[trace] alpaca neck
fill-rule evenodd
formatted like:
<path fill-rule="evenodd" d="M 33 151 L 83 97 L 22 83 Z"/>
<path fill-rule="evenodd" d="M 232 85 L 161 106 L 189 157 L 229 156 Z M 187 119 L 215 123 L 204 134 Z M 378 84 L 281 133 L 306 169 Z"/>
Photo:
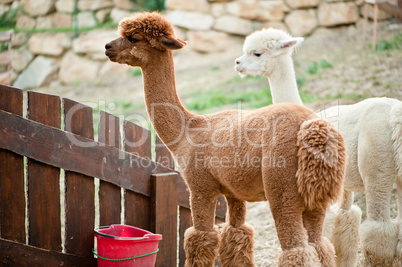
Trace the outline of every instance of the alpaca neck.
<path fill-rule="evenodd" d="M 274 70 L 268 77 L 269 82 L 272 96 L 273 100 L 273 103 L 287 102 L 294 103 L 302 105 L 302 101 L 299 94 L 292 60 L 290 56 L 281 56 L 275 63 L 276 65 Z"/>
<path fill-rule="evenodd" d="M 191 114 L 182 104 L 177 94 L 176 88 L 174 66 L 172 51 L 166 51 L 164 52 L 157 52 L 153 55 L 151 61 L 147 65 L 142 68 L 143 74 L 144 84 L 145 100 L 148 114 L 156 132 L 162 141 L 167 145 L 169 149 L 174 150 L 178 143 L 182 138 L 183 130 Z"/>

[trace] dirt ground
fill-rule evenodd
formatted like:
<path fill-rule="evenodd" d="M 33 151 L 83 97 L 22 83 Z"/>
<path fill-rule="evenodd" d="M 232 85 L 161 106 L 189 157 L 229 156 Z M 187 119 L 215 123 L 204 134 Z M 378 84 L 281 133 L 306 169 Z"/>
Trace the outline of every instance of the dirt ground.
<path fill-rule="evenodd" d="M 325 99 L 329 96 L 340 96 L 335 100 L 340 103 L 352 103 L 362 99 L 377 96 L 386 96 L 402 100 L 402 50 L 373 51 L 369 49 L 363 49 L 362 28 L 346 27 L 338 30 L 321 30 L 311 37 L 307 38 L 294 56 L 296 75 L 305 78 L 302 89 Z M 180 95 L 192 95 L 232 79 L 238 75 L 234 70 L 234 60 L 242 54 L 241 48 L 244 39 L 239 37 L 237 41 L 225 51 L 217 54 L 199 54 L 186 49 L 175 53 L 177 87 Z M 145 115 L 141 76 L 126 75 L 118 78 L 103 79 L 92 83 L 83 83 L 69 86 L 53 85 L 36 90 L 42 92 L 60 95 L 82 102 L 95 102 L 103 101 L 109 103 L 133 102 Z M 268 203 L 248 203 L 247 222 L 255 228 L 255 261 L 257 266 L 277 266 L 277 258 L 281 251 L 277 237 L 274 222 L 270 212 Z M 402 33 L 402 26 L 392 26 L 390 21 L 379 25 L 378 40 L 389 40 L 398 34 Z M 319 70 L 315 75 L 306 74 L 306 69 L 314 61 L 319 61 L 323 59 L 331 63 L 332 67 Z M 328 104 L 327 99 L 307 105 L 315 110 Z M 262 84 L 266 85 L 267 81 L 263 80 Z"/>

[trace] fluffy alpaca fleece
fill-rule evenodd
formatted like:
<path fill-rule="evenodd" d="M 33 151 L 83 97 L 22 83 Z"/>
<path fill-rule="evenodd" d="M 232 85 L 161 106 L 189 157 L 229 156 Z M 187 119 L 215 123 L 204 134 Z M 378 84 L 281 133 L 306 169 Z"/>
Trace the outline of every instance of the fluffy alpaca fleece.
<path fill-rule="evenodd" d="M 197 230 L 193 227 L 191 227 L 186 230 L 185 235 L 185 243 L 184 245 L 186 254 L 191 256 L 186 258 L 185 266 L 188 267 L 199 266 L 212 267 L 215 257 L 216 257 L 220 238 L 218 231 L 216 227 L 214 227 L 213 231 L 203 231 Z"/>
<path fill-rule="evenodd" d="M 338 207 L 335 205 L 330 205 L 326 212 L 326 215 L 324 223 L 323 236 L 327 237 L 330 240 L 332 240 L 333 232 L 335 223 L 336 215 L 338 212 Z"/>
<path fill-rule="evenodd" d="M 323 118 L 338 125 L 340 131 L 344 137 L 348 154 L 344 190 L 345 196 L 340 204 L 339 214 L 328 216 L 335 219 L 334 228 L 324 232 L 333 232 L 334 243 L 337 256 L 337 266 L 356 266 L 359 237 L 359 225 L 361 212 L 357 206 L 353 206 L 353 192 L 365 192 L 367 201 L 367 213 L 370 220 L 379 222 L 390 222 L 390 202 L 391 192 L 395 178 L 397 179 L 399 216 L 398 220 L 399 226 L 402 222 L 402 108 L 402 104 L 399 100 L 386 98 L 372 98 L 353 105 L 343 106 L 336 106 L 325 110 L 318 114 L 320 118 Z M 269 81 L 274 103 L 289 102 L 300 104 L 302 103 L 298 90 L 291 55 L 294 49 L 302 42 L 302 38 L 295 38 L 282 31 L 273 29 L 265 29 L 251 34 L 246 38 L 243 48 L 244 54 L 236 60 L 235 69 L 242 75 L 266 75 Z M 366 241 L 375 244 L 377 240 L 390 240 L 385 231 L 380 231 L 375 235 L 370 235 L 363 240 L 364 255 L 369 258 L 377 258 L 382 256 L 364 244 Z M 402 238 L 396 247 L 390 250 L 395 255 L 394 266 L 402 266 Z M 389 256 L 386 252 L 384 258 Z"/>
<path fill-rule="evenodd" d="M 400 223 L 398 226 L 399 230 L 398 243 L 395 254 L 396 254 L 393 264 L 394 267 L 402 267 L 402 231 Z"/>
<path fill-rule="evenodd" d="M 314 247 L 310 246 L 307 245 L 307 246 L 295 248 L 286 251 L 282 253 L 280 257 L 279 256 L 278 266 L 287 267 L 309 266 L 310 267 L 322 267 L 322 265 L 319 259 L 316 251 Z"/>
<path fill-rule="evenodd" d="M 185 236 L 186 266 L 212 266 L 220 240 L 218 234 L 214 228 L 215 208 L 219 193 L 226 196 L 228 207 L 228 227 L 224 228 L 222 244 L 241 251 L 235 259 L 229 259 L 234 252 L 221 246 L 220 256 L 235 266 L 247 265 L 252 267 L 252 229 L 245 227 L 246 201 L 269 201 L 276 224 L 278 235 L 284 254 L 281 258 L 286 267 L 292 261 L 302 266 L 311 266 L 310 263 L 318 260 L 315 249 L 306 243 L 310 242 L 318 244 L 321 240 L 326 205 L 338 194 L 338 183 L 343 179 L 345 168 L 345 146 L 342 138 L 332 125 L 319 119 L 311 110 L 299 105 L 288 103 L 276 104 L 253 111 L 228 110 L 206 115 L 193 114 L 182 105 L 176 90 L 174 67 L 172 49 L 184 48 L 185 42 L 177 39 L 169 22 L 159 14 L 155 13 L 141 13 L 132 18 L 123 19 L 120 23 L 119 30 L 121 37 L 107 44 L 105 54 L 114 62 L 141 67 L 143 73 L 145 98 L 148 113 L 157 134 L 173 154 L 190 191 L 190 201 L 194 226 L 186 231 Z M 309 186 L 317 189 L 308 193 L 314 195 L 317 191 L 320 196 L 306 203 L 306 195 L 301 195 L 299 191 L 301 181 L 308 181 Z M 311 167 L 305 168 L 304 160 L 311 162 Z M 305 169 L 295 176 L 301 166 Z M 303 124 L 306 120 L 312 120 L 310 124 Z M 334 164 L 333 158 L 337 158 L 338 162 Z M 300 162 L 298 154 L 303 156 Z M 323 190 L 327 192 L 323 198 Z M 317 207 L 311 211 L 309 207 Z M 314 129 L 309 134 L 309 128 Z"/>
<path fill-rule="evenodd" d="M 392 253 L 394 258 L 401 258 L 396 248 L 399 232 L 393 232 L 372 230 L 376 232 L 376 236 L 371 234 L 370 225 L 390 223 L 390 200 L 395 178 L 401 179 L 398 173 L 396 155 L 402 155 L 395 149 L 402 140 L 402 132 L 397 133 L 398 126 L 402 125 L 402 120 L 397 117 L 394 111 L 402 109 L 402 104 L 399 100 L 384 98 L 372 98 L 353 105 L 332 107 L 320 113 L 325 118 L 337 118 L 340 130 L 344 135 L 348 153 L 348 159 L 344 187 L 354 199 L 352 191 L 365 192 L 368 219 L 366 231 L 362 226 L 361 235 L 368 233 L 365 237 L 361 237 L 362 248 L 365 262 L 390 262 L 388 266 L 392 266 L 392 260 L 389 253 Z M 339 233 L 348 228 L 348 233 L 337 238 L 337 242 L 333 242 L 340 262 L 349 262 L 353 258 L 358 258 L 351 255 L 352 251 L 357 255 L 357 248 L 346 253 L 341 252 L 346 248 L 358 243 L 358 225 L 350 225 L 351 221 L 357 224 L 360 220 L 346 220 L 339 219 L 339 223 L 335 225 L 338 229 L 334 229 L 334 234 Z M 355 213 L 349 219 L 358 215 L 356 207 L 352 209 L 352 204 L 344 205 L 349 200 L 343 199 L 340 207 L 345 206 L 350 213 Z M 389 246 L 396 245 L 390 250 L 372 249 L 374 244 L 384 246 L 383 242 L 389 242 Z M 399 212 L 402 205 L 402 197 L 398 197 L 398 204 Z M 400 136 L 397 142 L 393 140 L 392 135 Z M 401 185 L 397 183 L 399 193 L 402 189 Z M 401 123 L 390 124 L 391 120 Z M 352 244 L 351 240 L 352 236 L 356 238 Z M 399 215 L 398 224 L 402 222 Z M 345 216 L 341 212 L 338 216 Z M 393 234 L 392 239 L 388 234 Z M 366 135 L 361 135 L 362 131 Z"/>
<path fill-rule="evenodd" d="M 339 209 L 333 227 L 334 231 L 332 235 L 332 240 L 334 247 L 338 248 L 336 252 L 337 257 L 336 260 L 336 266 L 343 267 L 352 267 L 356 265 L 360 238 L 358 234 L 361 220 L 361 210 L 356 206 L 354 206 L 347 210 L 343 209 Z"/>
<path fill-rule="evenodd" d="M 336 151 L 338 147 L 336 132 L 331 132 L 327 127 L 329 126 L 327 122 L 315 119 L 303 122 L 302 129 L 298 132 L 298 145 L 300 148 L 298 154 L 298 163 L 299 167 L 296 174 L 297 178 L 298 191 L 304 198 L 307 208 L 311 210 L 318 208 L 326 208 L 332 201 L 336 201 L 341 194 L 343 186 L 343 177 L 338 175 L 336 165 L 340 164 L 344 165 L 346 159 L 344 155 L 339 155 L 336 153 L 331 153 L 333 158 L 328 158 L 327 151 Z M 319 175 L 326 178 L 317 182 L 317 170 L 319 170 Z M 305 144 L 300 143 L 305 141 Z"/>
<path fill-rule="evenodd" d="M 230 266 L 249 267 L 254 266 L 253 250 L 254 238 L 254 234 L 253 230 L 250 226 L 246 225 L 242 225 L 238 227 L 234 227 L 227 224 L 222 228 L 220 232 L 221 238 L 221 243 L 219 248 L 219 252 L 220 260 L 223 266 Z"/>
<path fill-rule="evenodd" d="M 365 254 L 364 261 L 364 266 L 372 267 L 377 266 L 385 266 L 383 267 L 393 266 L 393 263 L 395 255 L 395 250 L 397 246 L 398 240 L 398 224 L 395 222 L 380 222 L 368 220 L 361 225 L 361 234 L 363 250 Z"/>
<path fill-rule="evenodd" d="M 326 267 L 335 266 L 335 258 L 332 256 L 335 254 L 334 247 L 330 241 L 325 237 L 323 237 L 320 243 L 308 243 L 316 249 L 318 257 L 323 267 Z"/>

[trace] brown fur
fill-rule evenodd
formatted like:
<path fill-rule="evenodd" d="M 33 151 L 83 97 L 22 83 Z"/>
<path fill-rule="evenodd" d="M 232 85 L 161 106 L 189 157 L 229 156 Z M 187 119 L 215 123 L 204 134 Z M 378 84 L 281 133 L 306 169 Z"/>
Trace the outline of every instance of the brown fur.
<path fill-rule="evenodd" d="M 320 267 L 322 266 L 318 258 L 318 257 L 317 253 L 313 247 L 309 246 L 305 246 L 303 247 L 299 247 L 291 249 L 288 250 L 283 252 L 279 259 L 278 266 L 287 267 L 297 267 L 301 266 L 316 267 Z"/>
<path fill-rule="evenodd" d="M 335 254 L 335 250 L 334 247 L 330 241 L 325 237 L 323 237 L 320 243 L 310 243 L 310 245 L 314 247 L 316 250 L 321 263 L 322 263 L 322 267 L 335 267 L 335 260 L 333 256 Z"/>
<path fill-rule="evenodd" d="M 311 110 L 295 104 L 285 103 L 272 105 L 253 111 L 228 110 L 206 115 L 193 114 L 184 107 L 177 95 L 176 88 L 172 49 L 180 49 L 186 44 L 175 37 L 173 27 L 158 13 L 141 13 L 136 16 L 122 21 L 119 29 L 122 36 L 106 45 L 106 54 L 112 61 L 142 68 L 144 81 L 145 99 L 148 113 L 156 132 L 173 154 L 190 191 L 190 199 L 194 228 L 188 229 L 185 236 L 186 266 L 212 266 L 219 239 L 214 229 L 215 207 L 219 194 L 225 195 L 228 205 L 228 226 L 223 229 L 223 246 L 220 250 L 222 261 L 228 261 L 227 265 L 236 266 L 243 264 L 252 265 L 252 229 L 245 227 L 246 201 L 269 201 L 283 252 L 280 266 L 311 266 L 310 263 L 318 261 L 317 251 L 307 242 L 320 243 L 327 199 L 313 198 L 306 206 L 305 197 L 300 194 L 296 174 L 301 166 L 308 166 L 311 159 L 315 167 L 304 171 L 299 171 L 299 177 L 314 186 L 315 190 L 310 192 L 319 196 L 326 193 L 330 194 L 331 198 L 337 198 L 332 188 L 328 188 L 328 184 L 337 185 L 332 179 L 342 180 L 345 167 L 344 161 L 332 162 L 333 171 L 320 171 L 330 166 L 319 162 L 328 158 L 333 159 L 341 157 L 344 146 L 340 138 L 338 142 L 339 147 L 324 146 L 326 158 L 318 158 L 309 156 L 310 151 L 304 151 L 304 145 L 310 142 L 302 135 L 298 135 L 304 121 L 317 118 Z M 317 123 L 328 130 L 308 133 L 309 138 L 316 139 L 337 136 L 337 132 L 319 119 Z M 236 249 L 242 250 L 234 259 L 230 259 Z M 311 183 L 309 179 L 315 175 L 318 182 Z M 302 156 L 301 163 L 298 156 L 299 150 Z M 311 207 L 320 207 L 312 211 Z"/>
<path fill-rule="evenodd" d="M 191 227 L 186 230 L 185 235 L 185 249 L 186 255 L 192 255 L 186 259 L 185 267 L 201 266 L 206 267 L 213 266 L 213 262 L 216 256 L 220 238 L 216 227 L 214 227 L 213 231 L 208 232 L 206 231 L 200 231 L 193 228 L 195 227 Z"/>
<path fill-rule="evenodd" d="M 254 233 L 252 228 L 247 225 L 243 225 L 238 227 L 234 227 L 230 225 L 225 225 L 221 230 L 221 243 L 219 249 L 220 260 L 223 266 L 254 267 L 253 251 L 254 237 Z"/>
<path fill-rule="evenodd" d="M 299 193 L 303 196 L 307 209 L 324 208 L 328 206 L 329 202 L 336 201 L 342 195 L 344 173 L 338 169 L 338 164 L 345 165 L 346 153 L 343 143 L 344 141 L 342 137 L 334 128 L 331 124 L 325 121 L 316 119 L 307 121 L 302 124 L 301 129 L 298 134 L 298 147 L 299 145 L 298 160 L 299 167 L 296 174 Z M 322 176 L 322 180 L 317 178 Z"/>

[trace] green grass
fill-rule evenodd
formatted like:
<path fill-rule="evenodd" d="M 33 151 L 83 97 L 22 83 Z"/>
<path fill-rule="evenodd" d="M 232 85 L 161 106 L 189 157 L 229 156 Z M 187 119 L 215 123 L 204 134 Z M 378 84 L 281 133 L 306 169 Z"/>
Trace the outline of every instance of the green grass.
<path fill-rule="evenodd" d="M 196 112 L 205 113 L 226 108 L 237 108 L 239 103 L 241 103 L 241 108 L 252 109 L 263 107 L 272 104 L 272 95 L 266 78 L 262 76 L 253 77 L 251 76 L 247 76 L 243 78 L 236 76 L 236 77 L 211 89 L 211 90 L 205 92 L 201 92 L 184 97 L 184 103 L 187 108 Z M 304 90 L 300 90 L 300 95 L 304 103 L 311 103 L 320 100 L 316 96 L 311 94 Z M 303 77 L 298 79 L 299 86 L 306 79 Z"/>
<path fill-rule="evenodd" d="M 309 74 L 312 75 L 317 73 L 320 69 L 325 69 L 334 67 L 333 66 L 333 64 L 324 59 L 323 59 L 318 62 L 315 61 L 308 65 L 305 71 Z"/>
<path fill-rule="evenodd" d="M 391 50 L 397 50 L 402 49 L 402 33 L 395 35 L 391 40 L 380 40 L 378 44 L 376 46 L 376 50 L 380 51 Z"/>
<path fill-rule="evenodd" d="M 215 71 L 220 69 L 220 67 L 218 66 L 213 66 L 208 69 L 211 71 Z"/>
<path fill-rule="evenodd" d="M 194 110 L 200 112 L 210 109 L 214 107 L 219 107 L 239 103 L 247 104 L 248 107 L 253 107 L 257 108 L 272 103 L 272 100 L 269 89 L 270 88 L 266 87 L 253 90 L 242 91 L 238 90 L 232 90 L 223 88 L 223 90 L 218 89 L 214 90 L 204 93 L 199 94 L 188 103 L 186 105 L 190 110 Z"/>
<path fill-rule="evenodd" d="M 141 76 L 142 74 L 141 68 L 137 67 L 134 67 L 129 69 L 129 73 L 134 77 Z"/>

